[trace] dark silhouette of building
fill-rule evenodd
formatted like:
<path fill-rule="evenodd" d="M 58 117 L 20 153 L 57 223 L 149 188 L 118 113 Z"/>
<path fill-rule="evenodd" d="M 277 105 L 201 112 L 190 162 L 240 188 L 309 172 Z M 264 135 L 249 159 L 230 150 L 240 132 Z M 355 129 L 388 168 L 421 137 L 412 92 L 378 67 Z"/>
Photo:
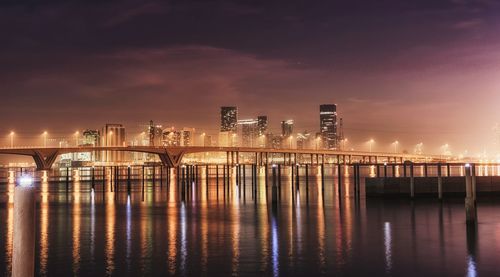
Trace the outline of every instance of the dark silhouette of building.
<path fill-rule="evenodd" d="M 266 116 L 258 116 L 257 121 L 258 135 L 261 136 L 266 134 L 267 133 L 268 125 L 268 117 Z"/>
<path fill-rule="evenodd" d="M 282 136 L 285 138 L 286 138 L 290 137 L 293 133 L 293 129 L 294 121 L 292 120 L 281 121 Z"/>
<path fill-rule="evenodd" d="M 323 147 L 327 149 L 336 149 L 338 145 L 337 128 L 337 113 L 336 108 L 338 107 L 334 104 L 324 104 L 320 106 L 320 131 Z"/>
<path fill-rule="evenodd" d="M 231 107 L 225 106 L 227 107 L 221 107 L 221 126 L 220 131 L 223 132 L 232 132 L 236 133 L 237 131 L 237 124 L 238 118 L 237 107 Z"/>

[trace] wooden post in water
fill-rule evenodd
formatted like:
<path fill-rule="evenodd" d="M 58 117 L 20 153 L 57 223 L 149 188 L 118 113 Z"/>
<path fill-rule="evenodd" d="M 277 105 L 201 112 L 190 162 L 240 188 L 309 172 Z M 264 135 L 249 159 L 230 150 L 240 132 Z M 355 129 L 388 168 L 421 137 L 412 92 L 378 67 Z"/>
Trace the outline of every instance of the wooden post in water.
<path fill-rule="evenodd" d="M 163 165 L 161 165 L 159 166 L 160 170 L 160 189 L 162 189 L 163 183 Z"/>
<path fill-rule="evenodd" d="M 246 192 L 246 174 L 245 170 L 246 172 L 245 164 L 243 164 L 242 166 L 242 170 L 243 178 L 242 176 L 243 182 L 243 194 L 245 200 Z"/>
<path fill-rule="evenodd" d="M 22 177 L 14 190 L 14 216 L 13 239 L 12 273 L 12 277 L 25 277 L 34 276 L 35 272 L 35 189 L 32 178 L 20 176 Z"/>
<path fill-rule="evenodd" d="M 95 191 L 95 170 L 94 166 L 92 166 L 91 171 L 92 177 L 91 175 L 92 180 L 91 178 L 92 184 L 92 191 Z"/>
<path fill-rule="evenodd" d="M 131 190 L 131 167 L 130 164 L 127 168 L 127 194 L 129 194 L 130 196 Z"/>
<path fill-rule="evenodd" d="M 324 193 L 325 180 L 324 175 L 324 164 L 323 162 L 320 166 L 321 182 L 322 189 L 322 193 Z"/>
<path fill-rule="evenodd" d="M 441 202 L 443 194 L 443 190 L 442 185 L 443 185 L 442 180 L 442 167 L 441 163 L 438 163 L 437 167 L 438 181 L 438 198 Z"/>
<path fill-rule="evenodd" d="M 449 163 L 447 163 L 447 177 L 450 177 L 451 175 L 451 167 Z"/>
<path fill-rule="evenodd" d="M 102 174 L 103 190 L 103 194 L 104 194 L 106 190 L 105 191 L 106 185 L 106 168 L 104 165 L 102 168 Z"/>
<path fill-rule="evenodd" d="M 219 188 L 219 167 L 220 166 L 216 165 L 216 194 L 218 198 Z"/>
<path fill-rule="evenodd" d="M 296 174 L 295 180 L 296 184 L 296 190 L 299 190 L 300 188 L 300 165 L 298 164 L 296 164 L 296 170 L 295 174 Z"/>
<path fill-rule="evenodd" d="M 410 198 L 413 199 L 415 194 L 414 183 L 414 166 L 412 162 L 410 165 Z"/>
<path fill-rule="evenodd" d="M 279 164 L 277 165 L 278 177 L 277 175 L 278 181 L 278 197 L 280 201 L 281 199 L 281 165 Z"/>
<path fill-rule="evenodd" d="M 278 192 L 276 176 L 276 165 L 273 165 L 272 168 L 272 202 L 273 206 L 276 206 L 278 201 Z"/>
<path fill-rule="evenodd" d="M 68 193 L 69 187 L 69 175 L 70 177 L 69 167 L 66 167 L 66 193 Z"/>
<path fill-rule="evenodd" d="M 466 164 L 465 167 L 465 177 L 466 193 L 465 204 L 466 218 L 466 222 L 468 225 L 471 224 L 476 224 L 477 222 L 477 217 L 476 202 L 474 198 L 474 194 L 473 181 L 473 175 L 472 177 L 473 172 L 472 167 L 470 164 Z"/>
<path fill-rule="evenodd" d="M 339 162 L 338 165 L 338 174 L 337 172 L 338 176 L 337 176 L 338 178 L 338 193 L 339 199 L 342 195 L 342 166 Z"/>

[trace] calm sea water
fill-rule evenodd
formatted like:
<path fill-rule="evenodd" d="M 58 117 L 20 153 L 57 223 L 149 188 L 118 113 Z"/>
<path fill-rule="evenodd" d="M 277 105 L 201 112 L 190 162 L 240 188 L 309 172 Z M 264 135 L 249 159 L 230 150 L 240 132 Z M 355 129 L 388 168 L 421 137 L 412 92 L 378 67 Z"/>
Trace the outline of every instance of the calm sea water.
<path fill-rule="evenodd" d="M 342 197 L 337 196 L 336 178 L 327 178 L 324 190 L 317 176 L 311 176 L 308 187 L 301 179 L 300 189 L 292 188 L 289 178 L 283 178 L 280 203 L 273 208 L 270 189 L 266 191 L 263 179 L 259 178 L 260 183 L 256 194 L 252 194 L 251 179 L 247 178 L 245 190 L 237 188 L 233 181 L 229 194 L 224 190 L 221 179 L 218 192 L 215 181 L 210 179 L 208 190 L 204 182 L 193 186 L 186 197 L 182 197 L 174 182 L 167 188 L 147 182 L 143 195 L 140 184 L 134 182 L 132 194 L 128 195 L 123 182 L 119 192 L 103 192 L 99 182 L 94 193 L 87 182 L 74 182 L 66 194 L 64 183 L 39 183 L 36 225 L 36 275 L 45 276 L 160 276 L 308 276 L 329 275 L 398 276 L 445 275 L 452 276 L 499 275 L 498 263 L 500 250 L 500 205 L 497 199 L 480 200 L 478 204 L 478 228 L 466 228 L 463 199 L 450 199 L 440 203 L 435 199 L 400 200 L 366 199 L 355 200 L 348 190 Z M 12 254 L 13 210 L 13 184 L 0 184 L 0 275 L 10 276 Z M 351 186 L 346 181 L 345 188 Z"/>

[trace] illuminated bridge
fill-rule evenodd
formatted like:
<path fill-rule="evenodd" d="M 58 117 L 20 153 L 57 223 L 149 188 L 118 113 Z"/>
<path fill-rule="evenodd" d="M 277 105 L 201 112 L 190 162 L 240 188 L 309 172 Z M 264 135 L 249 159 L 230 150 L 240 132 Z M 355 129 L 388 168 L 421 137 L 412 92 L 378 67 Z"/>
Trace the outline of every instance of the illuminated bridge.
<path fill-rule="evenodd" d="M 14 148 L 0 148 L 0 154 L 32 156 L 38 170 L 47 170 L 51 168 L 54 163 L 60 154 L 108 151 L 115 152 L 132 152 L 152 154 L 158 156 L 164 166 L 171 167 L 176 167 L 182 164 L 182 159 L 186 154 L 201 153 L 226 153 L 227 160 L 227 164 L 235 164 L 239 163 L 240 154 L 249 154 L 254 155 L 254 159 L 255 164 L 268 164 L 270 154 L 273 157 L 279 156 L 284 164 L 295 164 L 305 160 L 311 163 L 324 163 L 327 161 L 333 161 L 340 164 L 365 163 L 402 163 L 406 161 L 435 162 L 446 161 L 452 157 L 437 155 L 423 155 L 396 153 L 322 150 L 298 149 L 279 149 L 259 148 L 237 147 L 209 147 L 197 146 L 175 147 L 135 146 L 111 147 L 98 147 L 86 146 L 84 147 L 70 147 L 60 148 L 38 147 Z"/>

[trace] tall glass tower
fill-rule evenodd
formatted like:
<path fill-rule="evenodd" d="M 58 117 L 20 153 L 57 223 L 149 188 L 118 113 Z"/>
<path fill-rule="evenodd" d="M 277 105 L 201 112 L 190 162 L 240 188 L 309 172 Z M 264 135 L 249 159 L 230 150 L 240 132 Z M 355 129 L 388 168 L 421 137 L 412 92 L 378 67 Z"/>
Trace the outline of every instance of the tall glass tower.
<path fill-rule="evenodd" d="M 336 104 L 324 104 L 320 106 L 320 131 L 323 144 L 323 147 L 327 149 L 336 149 L 338 141 L 337 138 L 337 113 L 336 108 L 337 108 Z"/>

